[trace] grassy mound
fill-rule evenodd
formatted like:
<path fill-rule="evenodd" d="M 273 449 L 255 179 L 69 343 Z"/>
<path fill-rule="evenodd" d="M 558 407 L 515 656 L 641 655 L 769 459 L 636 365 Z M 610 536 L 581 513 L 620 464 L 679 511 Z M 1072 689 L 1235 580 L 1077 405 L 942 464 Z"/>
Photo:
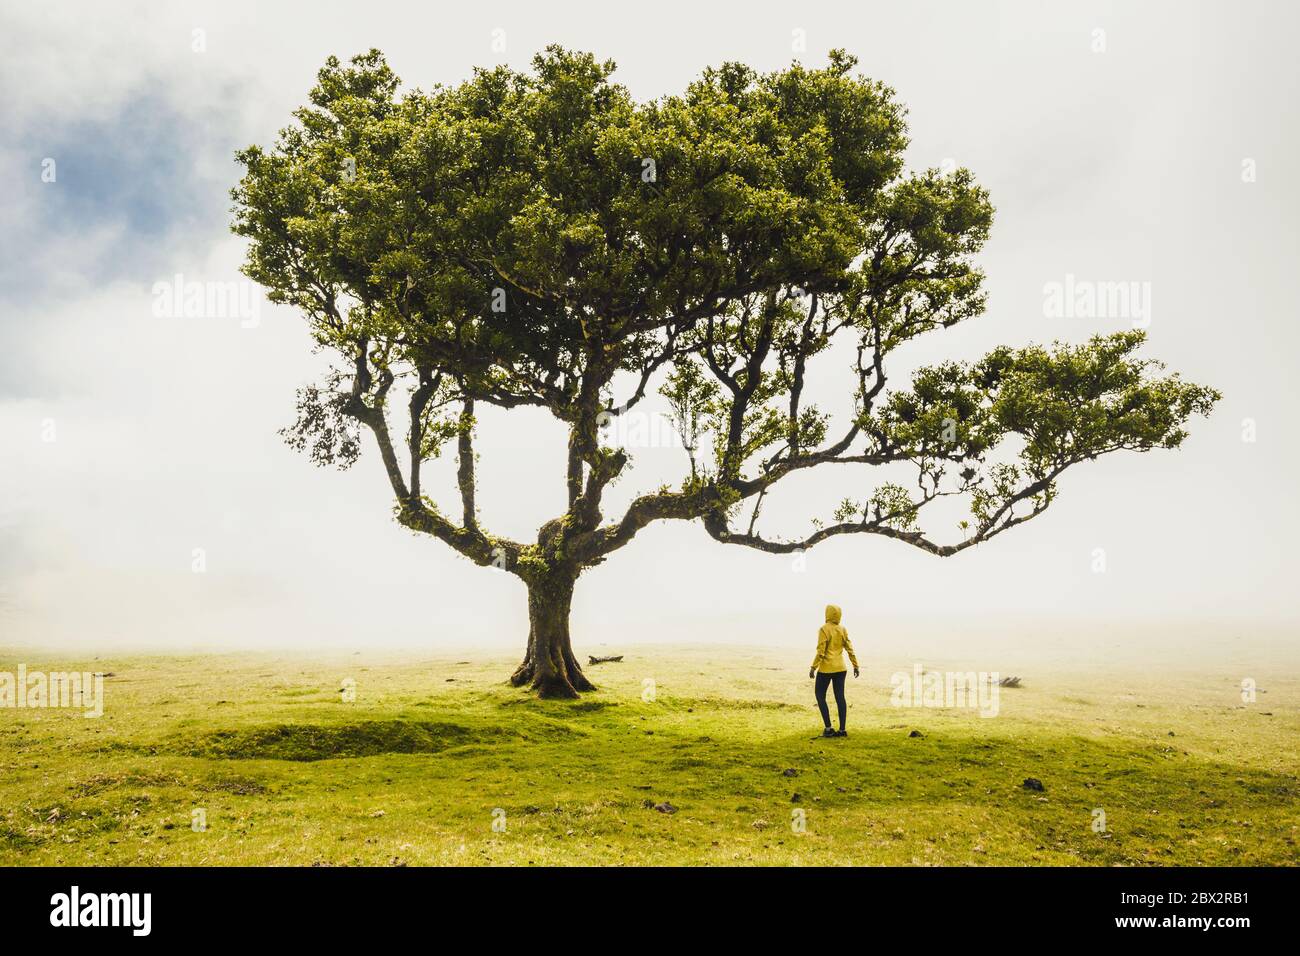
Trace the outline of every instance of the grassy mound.
<path fill-rule="evenodd" d="M 378 720 L 344 725 L 310 724 L 281 724 L 244 730 L 221 730 L 203 736 L 192 743 L 178 742 L 177 751 L 192 756 L 219 759 L 265 759 L 309 762 L 321 760 L 377 756 L 383 754 L 433 754 L 482 738 L 486 734 L 498 738 L 508 735 L 509 731 L 498 729 L 484 731 L 449 723 L 393 720 Z"/>

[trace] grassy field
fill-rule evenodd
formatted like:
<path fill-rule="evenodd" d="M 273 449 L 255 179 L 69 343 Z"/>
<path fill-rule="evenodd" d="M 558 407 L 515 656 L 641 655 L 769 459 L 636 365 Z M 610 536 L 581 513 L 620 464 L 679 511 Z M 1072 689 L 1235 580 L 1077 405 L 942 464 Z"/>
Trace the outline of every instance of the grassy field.
<path fill-rule="evenodd" d="M 1263 674 L 1256 703 L 1242 703 L 1238 677 L 1223 673 L 1026 673 L 1023 687 L 1002 690 L 995 719 L 969 709 L 897 708 L 890 705 L 890 675 L 911 661 L 874 661 L 850 687 L 850 737 L 823 741 L 802 653 L 696 647 L 633 648 L 623 661 L 588 670 L 602 689 L 578 702 L 541 702 L 503 684 L 512 659 L 217 655 L 60 660 L 0 651 L 0 672 L 19 666 L 107 671 L 104 716 L 88 720 L 75 710 L 0 709 L 0 864 L 397 865 L 456 864 L 821 864 L 990 865 L 1295 864 L 1300 861 L 1300 680 Z M 344 701 L 339 688 L 354 680 L 355 701 Z M 1030 776 L 1043 782 L 1042 792 L 1022 786 Z M 197 809 L 207 829 L 192 827 Z"/>

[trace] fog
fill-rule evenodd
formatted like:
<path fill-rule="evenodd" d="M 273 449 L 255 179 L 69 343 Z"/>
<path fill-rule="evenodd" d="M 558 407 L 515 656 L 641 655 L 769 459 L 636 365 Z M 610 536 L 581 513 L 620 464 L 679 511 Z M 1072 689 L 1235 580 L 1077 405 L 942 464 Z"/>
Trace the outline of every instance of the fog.
<path fill-rule="evenodd" d="M 380 47 L 408 87 L 456 82 L 496 61 L 521 67 L 548 42 L 589 50 L 620 65 L 615 77 L 643 99 L 681 90 L 704 66 L 735 58 L 768 70 L 844 47 L 909 107 L 909 168 L 964 164 L 990 190 L 998 215 L 980 263 L 988 274 L 989 308 L 982 318 L 914 342 L 892 375 L 943 358 L 974 358 L 995 345 L 1078 340 L 1131 325 L 1131 318 L 1054 315 L 1048 303 L 1054 283 L 1136 283 L 1149 324 L 1146 353 L 1225 396 L 1178 451 L 1109 458 L 1068 472 L 1053 508 L 1030 524 L 948 560 L 870 535 L 829 541 L 796 560 L 716 544 L 696 524 L 658 523 L 579 581 L 572 628 L 577 651 L 650 642 L 810 646 L 827 602 L 839 603 L 858 645 L 898 653 L 1168 664 L 1239 656 L 1251 647 L 1289 656 L 1297 648 L 1297 473 L 1294 288 L 1300 189 L 1292 169 L 1300 144 L 1294 7 L 1179 3 L 654 4 L 526 5 L 313 4 L 297 14 L 265 3 L 8 6 L 0 17 L 0 76 L 6 104 L 0 155 L 0 438 L 0 644 L 63 649 L 396 648 L 522 650 L 527 629 L 523 585 L 400 528 L 373 448 L 347 473 L 315 468 L 276 434 L 293 419 L 295 389 L 321 373 L 301 317 L 258 299 L 225 318 L 187 318 L 157 304 L 167 284 L 238 282 L 243 245 L 228 232 L 234 148 L 269 141 L 303 100 L 325 58 Z M 563 430 L 541 412 L 482 414 L 479 506 L 491 531 L 524 540 L 564 508 Z M 769 532 L 793 536 L 880 477 L 844 470 L 790 482 L 764 511 Z M 607 510 L 682 474 L 686 457 L 644 419 L 649 438 Z M 817 379 L 818 402 L 847 408 L 843 362 L 829 359 Z M 451 502 L 451 463 L 440 462 L 429 491 Z"/>

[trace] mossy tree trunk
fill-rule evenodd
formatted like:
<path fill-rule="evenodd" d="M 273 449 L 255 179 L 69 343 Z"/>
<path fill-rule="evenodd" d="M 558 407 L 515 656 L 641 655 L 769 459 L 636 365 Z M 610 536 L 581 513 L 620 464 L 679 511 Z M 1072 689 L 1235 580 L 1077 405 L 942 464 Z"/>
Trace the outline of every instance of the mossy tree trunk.
<path fill-rule="evenodd" d="M 579 691 L 590 691 L 596 688 L 585 677 L 571 649 L 569 622 L 572 597 L 577 577 L 575 572 L 560 569 L 528 580 L 529 637 L 525 658 L 511 677 L 513 686 L 529 685 L 543 698 L 577 698 Z"/>

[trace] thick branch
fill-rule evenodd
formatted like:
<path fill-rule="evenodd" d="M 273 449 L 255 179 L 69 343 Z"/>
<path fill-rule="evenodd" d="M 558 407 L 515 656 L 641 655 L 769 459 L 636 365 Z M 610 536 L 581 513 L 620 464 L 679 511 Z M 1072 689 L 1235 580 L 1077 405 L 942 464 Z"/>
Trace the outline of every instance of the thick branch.
<path fill-rule="evenodd" d="M 463 527 L 470 530 L 477 530 L 477 512 L 475 498 L 476 488 L 475 467 L 473 443 L 474 415 L 474 399 L 467 396 L 464 400 L 458 428 L 458 463 L 457 480 L 463 507 Z"/>
<path fill-rule="evenodd" d="M 940 495 L 935 492 L 912 508 L 855 522 L 841 522 L 821 528 L 801 540 L 789 541 L 771 541 L 750 530 L 744 533 L 730 532 L 723 516 L 715 512 L 706 516 L 703 522 L 710 536 L 722 543 L 740 545 L 775 554 L 802 552 L 827 539 L 846 534 L 872 534 L 899 540 L 941 557 L 952 556 L 991 538 L 1042 513 L 1051 504 L 1051 478 L 1035 482 L 1010 497 L 977 529 L 976 533 L 957 544 L 938 544 L 921 532 L 895 527 L 889 523 L 911 517 L 926 503 Z M 1018 515 L 1013 512 L 1015 504 L 1033 498 L 1032 510 Z M 1055 472 L 1053 477 L 1063 471 L 1063 467 Z"/>
<path fill-rule="evenodd" d="M 366 390 L 376 381 L 368 366 L 366 344 L 363 340 L 359 345 L 356 357 L 356 371 L 351 395 L 344 407 L 344 412 L 366 426 L 373 434 L 398 507 L 398 521 L 408 528 L 432 535 L 480 565 L 498 565 L 514 571 L 522 546 L 510 540 L 486 535 L 472 518 L 474 513 L 472 446 L 465 443 L 463 429 L 461 448 L 461 477 L 469 479 L 461 488 L 467 516 L 465 526 L 458 526 L 444 518 L 425 498 L 416 494 L 406 484 L 384 412 L 384 399 L 393 379 L 391 372 L 382 368 L 370 402 L 366 401 Z M 473 405 L 471 400 L 467 405 L 471 422 Z M 467 475 L 464 467 L 466 460 L 471 464 Z M 412 476 L 418 476 L 418 470 L 413 469 Z M 470 494 L 464 498 L 467 486 Z"/>

